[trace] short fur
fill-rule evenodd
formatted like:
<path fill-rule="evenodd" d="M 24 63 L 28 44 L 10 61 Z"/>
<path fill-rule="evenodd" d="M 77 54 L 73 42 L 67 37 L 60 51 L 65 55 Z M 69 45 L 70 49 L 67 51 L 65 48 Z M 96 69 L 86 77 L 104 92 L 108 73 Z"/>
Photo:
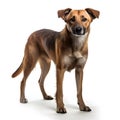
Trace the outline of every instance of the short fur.
<path fill-rule="evenodd" d="M 66 113 L 66 110 L 64 106 L 63 99 L 63 88 L 62 90 L 63 79 L 65 71 L 70 71 L 75 68 L 75 73 L 77 88 L 77 92 L 78 104 L 81 111 L 92 111 L 89 107 L 85 105 L 82 95 L 82 87 L 83 73 L 83 69 L 87 60 L 88 54 L 88 38 L 90 31 L 90 25 L 93 20 L 94 19 L 99 17 L 99 12 L 100 11 L 89 8 L 84 9 L 86 10 L 73 10 L 70 8 L 66 8 L 68 9 L 60 10 L 58 12 L 58 17 L 62 18 L 66 23 L 65 27 L 61 32 L 57 32 L 52 30 L 44 29 L 39 30 L 31 34 L 26 44 L 25 49 L 23 60 L 20 66 L 12 75 L 12 77 L 16 77 L 18 75 L 23 71 L 23 78 L 21 82 L 20 91 L 20 102 L 23 103 L 27 103 L 27 99 L 25 97 L 25 87 L 26 81 L 29 75 L 35 66 L 38 61 L 40 63 L 41 71 L 41 75 L 39 81 L 39 85 L 42 92 L 43 96 L 44 99 L 49 100 L 54 99 L 46 93 L 44 87 L 44 81 L 46 76 L 49 71 L 51 62 L 51 60 L 53 60 L 56 66 L 56 71 L 57 89 L 56 94 L 57 112 L 60 113 Z"/>

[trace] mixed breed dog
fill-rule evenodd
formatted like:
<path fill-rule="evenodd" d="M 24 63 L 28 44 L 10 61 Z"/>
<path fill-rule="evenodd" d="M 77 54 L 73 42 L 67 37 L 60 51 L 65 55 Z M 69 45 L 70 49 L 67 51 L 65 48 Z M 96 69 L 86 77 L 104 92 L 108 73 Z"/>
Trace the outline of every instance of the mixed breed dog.
<path fill-rule="evenodd" d="M 81 111 L 91 111 L 90 107 L 85 105 L 82 95 L 83 70 L 88 57 L 88 38 L 90 31 L 90 25 L 91 23 L 94 19 L 99 17 L 100 12 L 91 8 L 87 8 L 83 10 L 73 10 L 70 8 L 69 8 L 62 10 L 58 10 L 58 17 L 63 19 L 64 20 L 66 24 L 63 30 L 60 32 L 55 31 L 47 29 L 43 29 L 33 32 L 29 37 L 25 47 L 24 56 L 21 64 L 19 67 L 12 75 L 13 78 L 17 76 L 23 71 L 23 77 L 21 82 L 20 91 L 20 102 L 22 103 L 26 103 L 28 102 L 25 96 L 25 89 L 26 81 L 29 75 L 35 66 L 37 62 L 39 62 L 41 69 L 41 75 L 38 82 L 44 99 L 47 100 L 51 100 L 54 98 L 47 94 L 44 88 L 44 82 L 45 78 L 48 73 L 50 68 L 51 61 L 52 59 L 56 66 L 56 86 L 57 90 L 56 91 L 56 95 L 57 113 L 65 113 L 67 112 L 65 106 L 64 108 L 63 95 L 63 80 L 65 71 L 70 71 L 75 68 L 75 75 L 77 87 L 77 98 L 79 107 Z"/>

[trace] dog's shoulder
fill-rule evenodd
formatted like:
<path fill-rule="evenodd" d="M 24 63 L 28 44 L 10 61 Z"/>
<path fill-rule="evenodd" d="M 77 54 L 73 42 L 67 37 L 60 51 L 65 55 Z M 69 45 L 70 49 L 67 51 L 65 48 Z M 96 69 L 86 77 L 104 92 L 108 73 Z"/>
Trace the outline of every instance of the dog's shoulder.
<path fill-rule="evenodd" d="M 60 33 L 60 32 L 49 29 L 43 29 L 39 30 L 35 32 L 36 36 L 37 37 L 39 41 L 38 41 L 41 45 L 42 43 L 42 47 L 43 45 L 46 50 L 47 48 L 47 51 L 54 51 L 55 49 L 55 44 L 56 40 L 58 37 Z"/>

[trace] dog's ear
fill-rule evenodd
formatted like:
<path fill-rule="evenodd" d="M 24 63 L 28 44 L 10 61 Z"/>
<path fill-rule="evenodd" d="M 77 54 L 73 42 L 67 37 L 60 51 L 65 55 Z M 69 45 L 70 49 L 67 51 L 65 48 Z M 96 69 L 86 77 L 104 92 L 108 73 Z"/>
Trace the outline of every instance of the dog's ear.
<path fill-rule="evenodd" d="M 84 10 L 86 10 L 89 15 L 90 15 L 92 19 L 99 18 L 100 12 L 97 10 L 95 10 L 91 8 L 87 8 Z"/>
<path fill-rule="evenodd" d="M 69 8 L 62 10 L 58 10 L 58 15 L 59 19 L 61 17 L 65 22 L 66 20 L 66 16 L 69 14 L 72 9 L 70 8 Z"/>

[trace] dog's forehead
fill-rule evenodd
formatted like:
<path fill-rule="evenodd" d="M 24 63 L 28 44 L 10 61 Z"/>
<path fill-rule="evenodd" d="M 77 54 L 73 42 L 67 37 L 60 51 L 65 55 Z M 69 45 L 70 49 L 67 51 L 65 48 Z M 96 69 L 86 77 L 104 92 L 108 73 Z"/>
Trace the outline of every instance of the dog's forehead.
<path fill-rule="evenodd" d="M 89 15 L 86 11 L 87 10 L 73 10 L 70 12 L 70 16 L 83 16 L 89 19 L 91 19 Z"/>

